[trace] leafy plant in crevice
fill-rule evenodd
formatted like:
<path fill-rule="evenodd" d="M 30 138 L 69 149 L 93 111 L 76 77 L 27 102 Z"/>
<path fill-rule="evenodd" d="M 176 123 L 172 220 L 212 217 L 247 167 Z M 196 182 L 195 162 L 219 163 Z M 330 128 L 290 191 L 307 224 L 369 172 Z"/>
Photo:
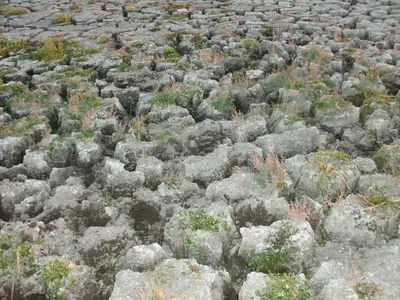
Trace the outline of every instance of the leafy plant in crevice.
<path fill-rule="evenodd" d="M 313 291 L 307 287 L 307 282 L 303 280 L 297 276 L 292 274 L 287 274 L 285 273 L 280 275 L 276 274 L 269 274 L 267 279 L 265 288 L 256 292 L 256 294 L 260 300 L 306 300 L 310 299 L 313 295 Z M 254 297 L 251 298 L 254 300 Z"/>
<path fill-rule="evenodd" d="M 65 12 L 65 13 L 60 14 L 53 17 L 52 20 L 52 24 L 70 24 L 72 23 L 72 19 L 70 15 L 69 14 Z"/>
<path fill-rule="evenodd" d="M 123 72 L 126 72 L 131 70 L 132 68 L 131 56 L 127 54 L 125 55 L 121 55 L 122 62 L 118 67 L 119 70 Z"/>
<path fill-rule="evenodd" d="M 175 48 L 171 47 L 165 47 L 163 51 L 163 56 L 167 61 L 172 62 L 176 62 L 180 59 L 181 55 L 177 52 Z"/>
<path fill-rule="evenodd" d="M 356 50 L 357 49 L 351 48 L 346 48 L 341 51 L 340 55 L 341 61 L 342 59 L 343 72 L 350 72 L 353 68 L 356 60 L 354 56 L 353 55 Z"/>
<path fill-rule="evenodd" d="M 62 300 L 67 297 L 67 293 L 60 293 L 61 287 L 67 283 L 63 283 L 63 281 L 69 274 L 71 270 L 68 261 L 59 259 L 54 261 L 50 262 L 43 267 L 42 273 L 40 278 L 44 286 L 46 295 L 52 300 Z"/>
<path fill-rule="evenodd" d="M 267 273 L 268 274 L 273 274 L 284 273 L 287 269 L 287 264 L 293 260 L 287 248 L 287 241 L 291 235 L 295 233 L 294 228 L 289 224 L 284 224 L 268 242 L 272 244 L 271 248 L 260 252 L 255 255 L 248 263 L 248 267 L 250 271 Z"/>
<path fill-rule="evenodd" d="M 231 98 L 226 94 L 221 94 L 212 100 L 211 104 L 213 108 L 221 113 L 224 117 L 229 118 L 235 110 L 235 106 Z"/>
<path fill-rule="evenodd" d="M 381 289 L 380 290 L 377 284 L 373 282 L 360 282 L 355 285 L 354 289 L 360 299 L 363 300 L 371 299 L 371 297 L 373 297 L 384 294 L 383 293 Z"/>
<path fill-rule="evenodd" d="M 391 200 L 385 193 L 383 189 L 376 186 L 377 185 L 372 185 L 372 187 L 368 195 L 363 195 L 359 194 L 362 200 L 366 203 L 368 207 L 364 210 L 372 212 L 377 209 L 381 207 L 389 207 L 393 209 L 399 210 L 400 208 L 400 200 Z"/>
<path fill-rule="evenodd" d="M 200 230 L 207 232 L 214 232 L 212 233 L 220 232 L 220 230 L 224 230 L 228 232 L 231 230 L 227 222 L 221 219 L 225 216 L 222 213 L 215 217 L 208 215 L 205 209 L 198 209 L 200 210 L 188 211 L 184 212 L 179 215 L 179 228 L 184 231 L 185 235 L 185 239 L 186 255 L 188 257 L 190 248 L 195 247 L 196 243 L 193 239 L 193 233 Z"/>

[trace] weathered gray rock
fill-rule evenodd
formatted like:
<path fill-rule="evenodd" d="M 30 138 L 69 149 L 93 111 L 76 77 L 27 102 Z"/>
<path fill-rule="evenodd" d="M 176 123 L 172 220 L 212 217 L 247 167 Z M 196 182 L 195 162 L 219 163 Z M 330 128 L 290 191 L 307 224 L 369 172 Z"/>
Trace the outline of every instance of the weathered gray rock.
<path fill-rule="evenodd" d="M 320 136 L 317 127 L 312 127 L 308 128 L 286 131 L 281 134 L 273 134 L 267 135 L 260 137 L 255 141 L 255 145 L 259 147 L 263 150 L 264 155 L 270 153 L 277 154 L 286 158 L 291 157 L 297 154 L 307 154 L 311 152 L 316 150 L 320 145 Z"/>
<path fill-rule="evenodd" d="M 133 271 L 140 272 L 147 271 L 153 269 L 158 263 L 167 258 L 166 254 L 160 245 L 156 243 L 149 245 L 140 245 L 132 247 L 124 256 L 119 259 L 119 269 L 123 270 L 128 269 Z"/>
<path fill-rule="evenodd" d="M 346 128 L 353 128 L 359 124 L 359 114 L 360 110 L 358 107 L 350 106 L 343 109 L 338 109 L 337 111 L 333 110 L 316 110 L 315 114 L 315 118 L 317 119 L 321 126 L 321 128 L 337 136 L 342 134 Z"/>
<path fill-rule="evenodd" d="M 257 291 L 262 291 L 267 286 L 268 282 L 267 275 L 263 273 L 253 272 L 252 272 L 247 275 L 246 281 L 243 284 L 240 290 L 239 295 L 239 300 L 243 300 L 250 299 L 259 300 L 260 298 L 256 295 Z"/>
<path fill-rule="evenodd" d="M 335 280 L 344 278 L 349 275 L 351 270 L 349 266 L 345 263 L 334 260 L 331 260 L 322 262 L 318 269 L 311 279 L 310 283 L 318 294 L 331 280 Z"/>
<path fill-rule="evenodd" d="M 100 144 L 90 141 L 86 141 L 82 142 L 77 142 L 76 145 L 77 165 L 83 169 L 87 171 L 88 171 L 96 164 L 100 162 L 103 158 L 104 152 L 103 148 Z"/>
<path fill-rule="evenodd" d="M 373 196 L 383 197 L 383 199 L 394 200 L 398 199 L 400 195 L 400 187 L 395 176 L 384 174 L 373 174 L 371 175 L 362 175 L 358 182 L 358 189 L 359 193 L 363 195 L 368 197 Z"/>
<path fill-rule="evenodd" d="M 365 202 L 358 196 L 351 195 L 332 208 L 324 223 L 325 232 L 330 240 L 336 240 L 341 242 L 354 244 L 358 247 L 369 247 L 384 243 L 385 239 L 394 238 L 398 236 L 398 227 L 400 223 L 398 215 L 389 209 L 382 208 L 374 211 L 374 214 L 365 210 Z"/>
<path fill-rule="evenodd" d="M 356 187 L 357 181 L 361 174 L 356 164 L 344 155 L 333 151 L 326 152 L 321 152 L 313 153 L 307 156 L 298 155 L 286 160 L 285 164 L 287 171 L 293 182 L 297 195 L 306 195 L 314 199 L 319 196 L 328 197 L 334 199 L 352 192 Z M 336 157 L 335 155 L 342 155 Z"/>
<path fill-rule="evenodd" d="M 385 75 L 382 79 L 382 80 L 385 85 L 386 89 L 387 89 L 389 94 L 394 95 L 399 91 L 400 87 L 400 72 L 397 70 L 395 71 Z"/>
<path fill-rule="evenodd" d="M 233 143 L 244 142 L 250 142 L 254 141 L 257 137 L 262 136 L 268 133 L 267 128 L 267 124 L 264 118 L 260 117 L 256 117 L 241 121 L 228 121 L 225 123 L 221 123 L 224 128 L 224 133 L 231 139 Z"/>
<path fill-rule="evenodd" d="M 184 174 L 187 179 L 194 182 L 200 184 L 198 185 L 206 186 L 214 181 L 222 179 L 229 175 L 230 171 L 230 163 L 228 155 L 231 149 L 227 145 L 222 145 L 211 153 L 201 157 L 197 156 L 190 156 L 186 158 L 183 162 L 184 168 Z"/>
<path fill-rule="evenodd" d="M 397 129 L 393 129 L 393 124 L 391 121 L 390 115 L 385 111 L 378 109 L 373 112 L 368 118 L 364 125 L 364 129 L 372 133 L 376 138 L 376 142 L 381 143 L 390 142 L 393 136 L 397 136 Z"/>
<path fill-rule="evenodd" d="M 102 257 L 110 253 L 116 253 L 124 248 L 128 244 L 132 245 L 136 244 L 135 237 L 135 233 L 132 228 L 121 226 L 110 226 L 108 227 L 89 227 L 84 233 L 79 242 L 80 253 L 81 253 L 83 258 L 88 265 L 94 266 L 101 261 Z"/>
<path fill-rule="evenodd" d="M 43 208 L 43 204 L 50 196 L 51 189 L 46 182 L 37 180 L 27 180 L 23 182 L 4 182 L 0 187 L 0 200 L 2 216 L 2 219 L 6 221 L 14 217 L 14 214 L 16 210 L 23 214 L 27 214 L 33 216 Z M 19 204 L 23 203 L 22 206 Z"/>
<path fill-rule="evenodd" d="M 156 188 L 161 182 L 162 177 L 164 169 L 164 163 L 156 158 L 157 157 L 150 156 L 145 158 L 140 158 L 137 163 L 136 170 L 136 171 L 141 172 L 144 174 L 145 180 L 144 184 L 149 187 Z"/>
<path fill-rule="evenodd" d="M 11 137 L 11 136 L 0 140 L 0 165 L 8 168 L 18 164 L 22 163 L 24 155 L 29 146 L 29 139 L 25 137 Z"/>
<path fill-rule="evenodd" d="M 192 198 L 195 199 L 201 198 L 201 193 L 200 189 L 197 184 L 176 176 L 172 175 L 172 176 L 166 178 L 165 181 L 158 186 L 157 191 L 159 193 L 160 199 L 162 202 L 168 205 L 171 204 L 182 204 L 187 202 L 191 200 Z"/>
<path fill-rule="evenodd" d="M 47 156 L 45 152 L 41 151 L 29 151 L 25 154 L 24 158 L 23 163 L 27 170 L 28 175 L 32 178 L 37 179 L 42 179 L 47 178 L 50 173 L 52 168 L 48 165 L 47 160 Z"/>
<path fill-rule="evenodd" d="M 223 300 L 233 296 L 229 274 L 223 270 L 216 271 L 209 267 L 198 264 L 195 260 L 181 259 L 183 260 L 167 259 L 153 271 L 149 273 L 140 273 L 129 270 L 120 271 L 116 276 L 116 282 L 110 300 L 126 300 L 131 299 L 132 295 L 142 295 L 145 297 L 151 297 L 155 295 L 160 295 L 174 298 L 179 297 L 200 299 Z"/>
<path fill-rule="evenodd" d="M 105 186 L 112 196 L 115 197 L 131 196 L 135 190 L 139 189 L 143 184 L 145 180 L 144 173 L 136 171 L 130 172 L 124 169 L 124 165 L 119 161 L 115 159 L 106 158 L 103 167 L 101 171 L 103 175 L 105 182 Z"/>
<path fill-rule="evenodd" d="M 357 294 L 352 288 L 347 285 L 344 279 L 333 279 L 329 281 L 329 282 L 323 289 L 316 299 L 321 300 L 338 300 L 342 299 L 351 300 L 358 300 L 359 298 Z"/>
<path fill-rule="evenodd" d="M 391 241 L 386 245 L 380 248 L 366 249 L 361 259 L 357 264 L 363 277 L 360 283 L 370 284 L 372 283 L 376 285 L 376 289 L 381 291 L 377 297 L 384 300 L 387 300 L 396 298 L 399 292 L 399 286 L 395 283 L 400 281 L 398 272 L 396 271 L 399 267 L 400 263 L 399 256 L 399 245 L 400 247 L 399 238 Z"/>
<path fill-rule="evenodd" d="M 81 185 L 65 185 L 57 187 L 53 191 L 51 197 L 44 202 L 43 212 L 36 218 L 46 223 L 50 222 L 62 217 L 73 225 L 79 218 L 80 206 L 80 202 L 84 199 L 85 195 L 85 188 Z"/>

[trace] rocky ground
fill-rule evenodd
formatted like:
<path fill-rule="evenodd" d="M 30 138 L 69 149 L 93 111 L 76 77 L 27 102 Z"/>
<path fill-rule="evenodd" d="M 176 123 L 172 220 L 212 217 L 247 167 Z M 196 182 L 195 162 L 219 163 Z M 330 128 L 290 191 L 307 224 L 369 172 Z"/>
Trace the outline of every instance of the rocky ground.
<path fill-rule="evenodd" d="M 0 5 L 0 243 L 0 299 L 80 299 L 84 300 L 265 299 L 397 299 L 400 292 L 400 138 L 400 4 L 397 0 L 175 1 L 9 1 Z"/>

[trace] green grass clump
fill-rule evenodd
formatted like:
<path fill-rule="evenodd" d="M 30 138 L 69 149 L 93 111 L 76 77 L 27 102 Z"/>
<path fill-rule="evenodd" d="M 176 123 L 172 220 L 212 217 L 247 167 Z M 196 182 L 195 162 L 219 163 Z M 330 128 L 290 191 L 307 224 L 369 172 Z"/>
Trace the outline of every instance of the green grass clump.
<path fill-rule="evenodd" d="M 92 69 L 85 69 L 78 67 L 72 66 L 62 70 L 61 73 L 65 75 L 66 76 L 62 76 L 62 78 L 69 77 L 79 76 L 82 77 L 87 77 L 91 75 L 93 71 Z"/>
<path fill-rule="evenodd" d="M 68 112 L 71 117 L 76 120 L 83 121 L 84 117 L 90 112 L 102 104 L 102 99 L 94 95 L 89 92 L 75 92 L 68 100 Z"/>
<path fill-rule="evenodd" d="M 163 50 L 163 56 L 167 61 L 174 62 L 178 61 L 180 59 L 181 55 L 177 52 L 175 48 L 171 47 L 168 47 Z"/>
<path fill-rule="evenodd" d="M 6 17 L 11 16 L 23 15 L 28 13 L 28 10 L 24 8 L 20 7 L 7 6 L 5 7 L 0 9 L 0 14 Z"/>
<path fill-rule="evenodd" d="M 321 109 L 325 111 L 327 113 L 333 113 L 339 109 L 342 108 L 348 107 L 350 104 L 348 101 L 344 100 L 342 96 L 336 93 L 332 94 L 326 95 L 325 96 L 318 98 L 314 99 L 312 106 L 312 110 L 314 113 L 316 109 Z"/>
<path fill-rule="evenodd" d="M 47 118 L 34 113 L 31 113 L 30 115 L 21 119 L 14 120 L 7 124 L 0 124 L 0 138 L 4 138 L 8 136 L 13 136 L 22 137 L 24 136 L 31 137 L 33 133 L 33 128 L 35 125 L 47 123 L 48 119 Z"/>
<path fill-rule="evenodd" d="M 265 288 L 261 291 L 257 291 L 256 294 L 260 300 L 307 300 L 311 298 L 313 294 L 311 290 L 307 288 L 306 283 L 299 278 L 295 275 L 286 273 L 281 275 L 272 274 L 268 275 L 268 280 Z"/>
<path fill-rule="evenodd" d="M 70 24 L 72 23 L 72 19 L 70 15 L 67 13 L 62 13 L 52 18 L 52 24 L 61 24 L 65 23 L 66 24 Z"/>
<path fill-rule="evenodd" d="M 50 38 L 45 40 L 41 43 L 41 45 L 33 55 L 33 59 L 46 61 L 57 60 L 63 58 L 66 54 L 65 48 L 63 43 L 59 36 L 54 36 Z"/>
<path fill-rule="evenodd" d="M 226 117 L 230 117 L 234 112 L 235 110 L 235 106 L 231 98 L 227 95 L 219 95 L 218 97 L 212 100 L 211 104 L 214 109 L 218 111 Z"/>
<path fill-rule="evenodd" d="M 163 92 L 155 95 L 150 102 L 150 104 L 157 106 L 167 106 L 176 104 L 179 100 L 180 99 L 180 95 L 178 93 L 172 92 Z"/>
<path fill-rule="evenodd" d="M 243 44 L 243 48 L 244 54 L 245 55 L 249 58 L 255 60 L 260 59 L 261 50 L 259 42 L 253 39 L 246 39 L 241 43 Z"/>
<path fill-rule="evenodd" d="M 329 61 L 330 58 L 328 54 L 321 49 L 317 47 L 313 47 L 308 49 L 304 52 L 305 57 L 308 62 L 314 62 L 318 64 L 323 64 Z"/>
<path fill-rule="evenodd" d="M 63 279 L 66 278 L 71 270 L 69 266 L 68 261 L 60 260 L 55 261 L 51 262 L 44 266 L 41 276 L 41 280 L 44 284 L 45 290 L 46 295 L 52 300 L 61 300 L 67 297 L 67 293 L 59 293 L 61 286 L 62 288 Z"/>
<path fill-rule="evenodd" d="M 35 263 L 35 256 L 31 246 L 42 243 L 39 241 L 31 242 L 26 240 L 22 238 L 5 234 L 0 236 L 0 277 L 11 275 L 18 273 L 17 275 L 23 275 L 22 271 L 23 272 L 28 272 L 31 270 L 36 270 L 37 266 Z"/>
<path fill-rule="evenodd" d="M 47 92 L 41 91 L 30 91 L 18 85 L 18 89 L 12 90 L 12 95 L 5 103 L 4 110 L 9 113 L 11 112 L 12 108 L 18 109 L 22 109 L 31 110 L 32 112 L 36 112 L 45 107 L 51 104 L 51 100 Z"/>
<path fill-rule="evenodd" d="M 37 271 L 38 266 L 35 262 L 35 253 L 33 250 L 33 246 L 42 244 L 41 240 L 29 241 L 22 237 L 21 237 L 4 234 L 0 236 L 0 278 L 8 276 L 12 278 L 12 284 L 10 296 L 10 299 L 14 299 L 14 291 L 16 282 L 22 277 Z"/>
<path fill-rule="evenodd" d="M 177 14 L 179 15 L 171 14 L 166 14 L 162 17 L 165 19 L 171 21 L 182 22 L 188 20 L 188 18 L 187 14 Z"/>
<path fill-rule="evenodd" d="M 24 41 L 11 41 L 5 38 L 1 38 L 0 41 L 0 57 L 7 57 L 10 53 L 11 52 L 17 52 L 23 49 L 31 50 L 35 48 L 36 46 L 34 42 Z"/>

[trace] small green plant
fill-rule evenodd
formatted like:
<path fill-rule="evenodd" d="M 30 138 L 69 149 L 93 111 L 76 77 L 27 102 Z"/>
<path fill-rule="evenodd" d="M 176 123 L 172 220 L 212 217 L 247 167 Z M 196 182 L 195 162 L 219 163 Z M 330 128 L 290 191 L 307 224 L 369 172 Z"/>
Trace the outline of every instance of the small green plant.
<path fill-rule="evenodd" d="M 212 100 L 211 104 L 214 109 L 218 111 L 225 117 L 230 117 L 235 110 L 235 106 L 231 98 L 226 94 L 222 94 Z"/>
<path fill-rule="evenodd" d="M 163 92 L 155 95 L 154 96 L 150 102 L 150 104 L 157 106 L 167 106 L 175 104 L 179 101 L 180 96 L 178 93 L 172 92 Z"/>
<path fill-rule="evenodd" d="M 257 291 L 256 294 L 260 300 L 307 300 L 311 298 L 313 294 L 311 290 L 306 287 L 307 283 L 302 280 L 295 275 L 285 273 L 281 275 L 269 274 L 266 286 L 262 291 Z"/>
<path fill-rule="evenodd" d="M 286 264 L 294 260 L 289 254 L 286 243 L 290 236 L 295 233 L 292 226 L 289 224 L 283 224 L 269 242 L 272 244 L 272 248 L 258 253 L 252 258 L 248 264 L 249 270 L 251 271 L 267 273 L 281 273 L 285 272 L 287 267 Z"/>
<path fill-rule="evenodd" d="M 356 285 L 354 289 L 356 292 L 359 298 L 359 299 L 364 300 L 371 299 L 371 297 L 373 297 L 384 294 L 382 292 L 374 282 L 361 282 L 357 284 Z"/>
<path fill-rule="evenodd" d="M 4 138 L 8 136 L 14 136 L 23 137 L 21 136 L 33 137 L 33 127 L 38 124 L 47 124 L 48 120 L 47 118 L 39 115 L 35 113 L 32 113 L 26 117 L 19 119 L 14 120 L 7 124 L 0 124 L 0 138 Z"/>
<path fill-rule="evenodd" d="M 348 49 L 344 49 L 340 55 L 340 59 L 341 57 L 344 72 L 349 72 L 353 69 L 355 61 L 353 54 L 355 51 L 355 49 L 351 48 L 346 48 Z"/>
<path fill-rule="evenodd" d="M 265 24 L 264 23 L 263 28 L 261 31 L 264 36 L 268 37 L 272 37 L 274 34 L 274 26 L 271 24 Z"/>
<path fill-rule="evenodd" d="M 246 39 L 242 42 L 243 46 L 244 54 L 248 56 L 249 58 L 254 60 L 262 58 L 260 56 L 261 51 L 259 42 L 253 39 Z"/>
<path fill-rule="evenodd" d="M 184 212 L 179 215 L 179 225 L 180 229 L 184 230 L 186 235 L 185 243 L 187 250 L 195 245 L 195 241 L 193 241 L 193 232 L 200 230 L 208 232 L 218 232 L 222 229 L 230 233 L 230 228 L 227 222 L 220 219 L 224 216 L 222 214 L 217 217 L 209 216 L 205 210 L 206 209 L 198 209 L 200 210 Z"/>
<path fill-rule="evenodd" d="M 250 271 L 254 272 L 273 273 L 282 273 L 287 270 L 285 264 L 289 261 L 288 252 L 284 247 L 279 247 L 276 249 L 272 249 L 269 251 L 263 251 L 256 254 L 250 261 L 248 265 Z"/>
<path fill-rule="evenodd" d="M 208 39 L 206 37 L 199 33 L 193 33 L 191 40 L 194 45 L 196 49 L 201 49 L 205 47 L 207 43 Z"/>
<path fill-rule="evenodd" d="M 72 23 L 72 19 L 70 15 L 67 13 L 62 13 L 52 18 L 52 24 L 61 24 L 65 23 L 66 24 L 70 24 Z"/>
<path fill-rule="evenodd" d="M 152 28 L 149 30 L 152 32 L 157 32 L 161 30 L 161 28 L 157 26 Z"/>
<path fill-rule="evenodd" d="M 304 118 L 302 116 L 294 115 L 292 116 L 291 116 L 286 120 L 285 124 L 290 126 L 291 125 L 295 124 L 293 123 L 304 121 Z"/>
<path fill-rule="evenodd" d="M 41 276 L 41 280 L 44 284 L 45 290 L 46 295 L 52 300 L 62 300 L 66 298 L 67 294 L 65 293 L 59 293 L 61 288 L 63 284 L 63 280 L 68 276 L 71 270 L 68 261 L 64 260 L 57 260 L 49 263 L 44 266 Z"/>
<path fill-rule="evenodd" d="M 163 57 L 168 61 L 172 62 L 176 62 L 180 59 L 181 55 L 177 52 L 175 48 L 172 47 L 168 47 L 163 50 Z"/>
<path fill-rule="evenodd" d="M 0 14 L 6 17 L 11 16 L 23 15 L 28 13 L 30 11 L 25 8 L 21 7 L 19 7 L 7 6 L 0 9 Z"/>
<path fill-rule="evenodd" d="M 121 57 L 122 61 L 121 65 L 119 65 L 118 69 L 123 72 L 126 72 L 131 70 L 132 66 L 131 60 L 131 56 L 129 55 L 122 55 Z"/>

